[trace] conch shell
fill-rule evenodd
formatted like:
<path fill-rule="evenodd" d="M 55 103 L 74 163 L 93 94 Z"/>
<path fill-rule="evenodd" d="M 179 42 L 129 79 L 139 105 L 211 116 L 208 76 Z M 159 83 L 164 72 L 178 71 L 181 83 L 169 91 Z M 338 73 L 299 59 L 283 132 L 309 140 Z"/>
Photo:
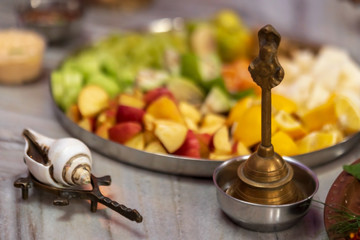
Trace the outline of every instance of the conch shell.
<path fill-rule="evenodd" d="M 48 185 L 60 188 L 64 188 L 76 185 L 82 185 L 89 184 L 91 180 L 91 173 L 92 159 L 90 150 L 84 143 L 77 139 L 73 138 L 69 138 L 53 139 L 42 135 L 30 129 L 26 129 L 22 132 L 25 139 L 25 147 L 24 156 L 25 162 L 31 174 L 39 181 Z"/>

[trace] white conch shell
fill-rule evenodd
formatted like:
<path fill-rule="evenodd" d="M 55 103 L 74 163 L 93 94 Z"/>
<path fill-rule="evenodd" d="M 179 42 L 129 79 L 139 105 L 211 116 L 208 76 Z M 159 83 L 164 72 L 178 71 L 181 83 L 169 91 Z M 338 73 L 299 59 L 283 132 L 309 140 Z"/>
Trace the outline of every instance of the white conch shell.
<path fill-rule="evenodd" d="M 34 177 L 41 182 L 52 186 L 62 188 L 74 185 L 82 185 L 90 183 L 91 179 L 91 173 L 92 159 L 90 150 L 84 143 L 77 139 L 73 138 L 52 139 L 42 135 L 30 129 L 25 129 L 23 133 L 25 140 L 25 149 L 24 154 L 25 162 L 29 170 Z"/>

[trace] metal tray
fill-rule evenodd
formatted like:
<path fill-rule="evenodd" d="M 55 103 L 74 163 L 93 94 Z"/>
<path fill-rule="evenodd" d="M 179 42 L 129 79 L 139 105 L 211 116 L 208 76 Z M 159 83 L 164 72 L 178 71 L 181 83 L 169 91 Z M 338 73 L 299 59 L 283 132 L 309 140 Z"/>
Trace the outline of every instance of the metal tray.
<path fill-rule="evenodd" d="M 81 140 L 94 150 L 106 156 L 117 160 L 126 163 L 151 170 L 180 175 L 202 177 L 211 177 L 216 167 L 225 161 L 202 159 L 189 158 L 179 156 L 150 153 L 127 147 L 112 141 L 104 139 L 94 134 L 83 129 L 67 117 L 56 104 L 50 90 L 52 100 L 57 118 L 64 128 L 73 136 Z M 360 139 L 360 132 L 331 147 L 305 154 L 294 156 L 291 157 L 310 167 L 314 167 L 331 161 L 342 155 L 355 145 Z M 183 19 L 179 18 L 169 19 L 171 18 L 163 18 L 150 23 L 146 28 L 138 29 L 136 31 L 164 32 L 172 30 L 178 30 L 182 28 L 183 24 Z M 281 54 L 289 54 L 290 50 L 305 48 L 310 49 L 315 52 L 319 49 L 319 44 L 309 44 L 299 41 L 295 41 L 287 39 L 283 39 L 280 47 Z"/>

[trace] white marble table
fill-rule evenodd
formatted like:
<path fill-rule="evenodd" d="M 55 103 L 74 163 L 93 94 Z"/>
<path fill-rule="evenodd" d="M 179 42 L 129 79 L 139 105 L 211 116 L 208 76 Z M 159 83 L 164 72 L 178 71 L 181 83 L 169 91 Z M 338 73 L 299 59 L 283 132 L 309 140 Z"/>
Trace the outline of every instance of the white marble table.
<path fill-rule="evenodd" d="M 135 208 L 144 216 L 144 221 L 139 224 L 129 221 L 110 209 L 100 209 L 95 213 L 89 212 L 89 204 L 82 200 L 72 200 L 69 206 L 57 207 L 52 205 L 53 196 L 31 188 L 29 199 L 25 201 L 21 199 L 20 190 L 13 187 L 14 180 L 21 176 L 26 176 L 26 167 L 23 161 L 24 142 L 21 133 L 24 128 L 32 128 L 54 138 L 69 136 L 56 119 L 51 105 L 47 75 L 76 44 L 81 44 L 81 40 L 77 40 L 75 44 L 62 47 L 48 48 L 44 61 L 45 75 L 33 83 L 20 86 L 0 86 L 0 239 L 172 239 L 326 239 L 327 235 L 323 223 L 323 207 L 318 204 L 313 204 L 308 214 L 295 226 L 285 231 L 273 233 L 259 233 L 246 230 L 235 225 L 222 213 L 217 203 L 215 189 L 211 180 L 177 176 L 153 172 L 127 165 L 93 152 L 95 176 L 112 175 L 112 186 L 103 188 L 104 192 L 111 193 L 111 198 L 131 208 Z M 253 25 L 275 24 L 280 32 L 310 40 L 333 43 L 347 48 L 356 58 L 360 60 L 360 50 L 356 44 L 360 42 L 359 15 L 360 10 L 343 1 L 334 2 L 322 1 L 298 1 L 292 5 L 286 1 L 271 1 L 271 5 L 265 1 L 231 1 L 201 0 L 194 2 L 187 0 L 179 1 L 157 0 L 148 8 L 132 13 L 122 13 L 114 11 L 90 9 L 84 20 L 82 35 L 86 37 L 97 37 L 105 33 L 121 27 L 136 27 L 161 17 L 205 17 L 223 7 L 230 7 L 242 13 L 248 22 Z M 320 182 L 320 188 L 314 198 L 324 202 L 327 194 L 332 183 L 340 172 L 343 164 L 351 163 L 360 157 L 359 145 L 342 157 L 325 165 L 314 168 Z M 11 0 L 2 0 L 0 4 L 0 28 L 15 26 L 16 21 L 12 8 L 13 4 Z"/>

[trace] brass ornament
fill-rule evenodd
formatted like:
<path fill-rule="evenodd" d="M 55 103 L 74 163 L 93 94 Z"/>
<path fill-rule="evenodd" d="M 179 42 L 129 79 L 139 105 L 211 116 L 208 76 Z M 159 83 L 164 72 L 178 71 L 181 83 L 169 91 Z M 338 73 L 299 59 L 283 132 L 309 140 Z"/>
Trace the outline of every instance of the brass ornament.
<path fill-rule="evenodd" d="M 262 95 L 261 104 L 262 108 L 261 115 L 261 142 L 256 152 L 251 155 L 245 162 L 240 165 L 237 171 L 238 178 L 230 187 L 226 192 L 231 196 L 242 200 L 254 203 L 272 205 L 280 205 L 295 202 L 301 198 L 301 194 L 298 194 L 296 186 L 293 181 L 293 169 L 279 154 L 275 153 L 271 141 L 271 89 L 282 82 L 284 75 L 284 71 L 277 58 L 277 52 L 281 38 L 280 34 L 270 25 L 266 25 L 258 32 L 259 44 L 259 55 L 251 63 L 249 67 L 249 71 L 255 83 L 261 87 L 262 91 Z"/>

